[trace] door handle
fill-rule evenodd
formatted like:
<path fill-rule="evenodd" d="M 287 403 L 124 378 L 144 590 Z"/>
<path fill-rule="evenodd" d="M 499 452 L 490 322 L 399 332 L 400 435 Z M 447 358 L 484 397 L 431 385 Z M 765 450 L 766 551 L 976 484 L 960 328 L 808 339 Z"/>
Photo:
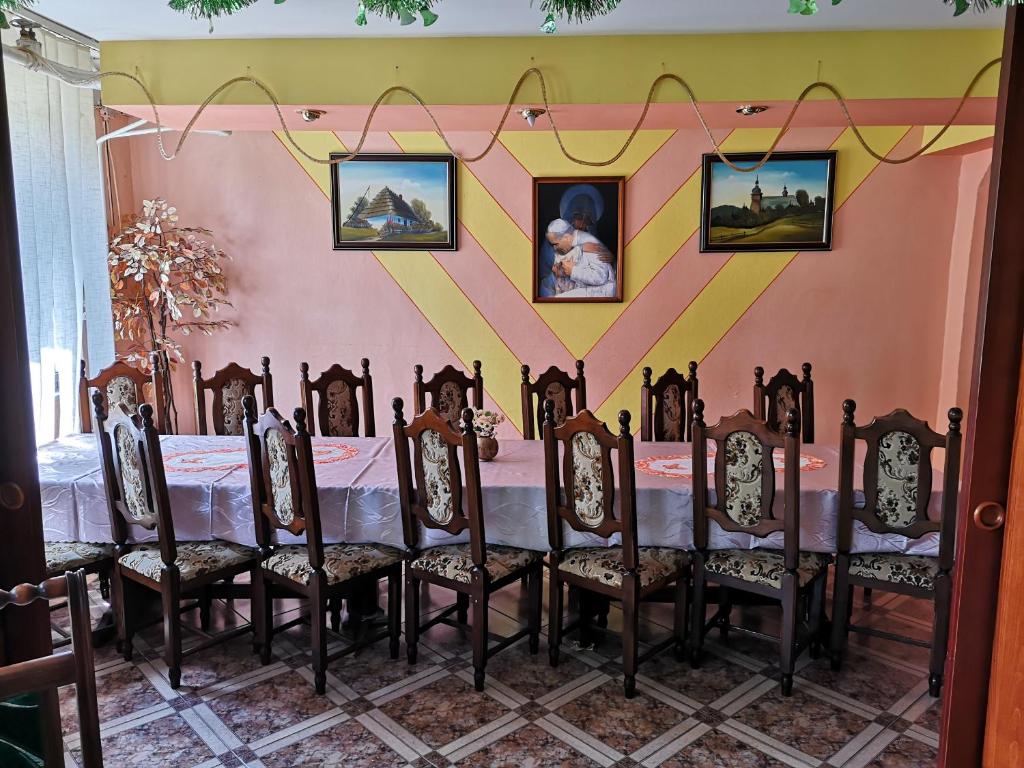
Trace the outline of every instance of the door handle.
<path fill-rule="evenodd" d="M 19 510 L 25 504 L 25 495 L 23 490 L 17 483 L 11 482 L 0 484 L 0 507 L 13 511 Z"/>
<path fill-rule="evenodd" d="M 972 515 L 974 524 L 977 528 L 986 531 L 996 531 L 1003 527 L 1005 520 L 1005 510 L 1003 506 L 997 502 L 987 501 L 980 504 L 975 508 Z"/>

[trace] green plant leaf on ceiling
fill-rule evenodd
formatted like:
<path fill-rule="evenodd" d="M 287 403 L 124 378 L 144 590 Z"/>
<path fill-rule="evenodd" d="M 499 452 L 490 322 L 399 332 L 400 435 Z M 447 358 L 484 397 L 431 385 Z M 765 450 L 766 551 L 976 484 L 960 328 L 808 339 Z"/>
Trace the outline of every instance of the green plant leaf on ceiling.
<path fill-rule="evenodd" d="M 7 12 L 15 12 L 19 6 L 28 6 L 35 2 L 35 0 L 0 0 L 0 29 L 9 29 L 10 25 L 6 15 Z"/>
<path fill-rule="evenodd" d="M 210 19 L 224 15 L 230 15 L 253 4 L 257 0 L 169 0 L 168 4 L 173 10 L 188 13 L 195 19 Z"/>
<path fill-rule="evenodd" d="M 941 0 L 945 4 L 954 6 L 954 17 L 959 16 L 971 9 L 981 12 L 986 11 L 993 7 L 997 8 L 1014 5 L 1023 4 L 1024 0 Z M 803 15 L 812 15 L 818 12 L 816 0 L 789 0 L 789 13 L 795 13 Z M 841 4 L 842 0 L 830 0 L 833 6 Z"/>

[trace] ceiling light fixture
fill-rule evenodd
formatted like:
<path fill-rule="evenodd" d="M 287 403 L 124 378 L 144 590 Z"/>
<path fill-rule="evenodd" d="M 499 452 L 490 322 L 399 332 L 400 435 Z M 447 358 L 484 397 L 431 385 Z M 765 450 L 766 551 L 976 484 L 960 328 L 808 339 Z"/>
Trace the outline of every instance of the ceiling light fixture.
<path fill-rule="evenodd" d="M 324 110 L 305 108 L 297 111 L 303 120 L 308 123 L 311 123 L 316 121 L 326 114 Z"/>
<path fill-rule="evenodd" d="M 520 111 L 520 115 L 524 118 L 531 128 L 535 126 L 536 118 L 546 113 L 546 110 L 538 108 L 526 108 L 521 110 Z"/>
<path fill-rule="evenodd" d="M 749 104 L 747 105 L 743 105 L 737 108 L 736 112 L 744 116 L 751 116 L 759 114 L 767 110 L 768 106 L 758 105 L 753 105 Z"/>

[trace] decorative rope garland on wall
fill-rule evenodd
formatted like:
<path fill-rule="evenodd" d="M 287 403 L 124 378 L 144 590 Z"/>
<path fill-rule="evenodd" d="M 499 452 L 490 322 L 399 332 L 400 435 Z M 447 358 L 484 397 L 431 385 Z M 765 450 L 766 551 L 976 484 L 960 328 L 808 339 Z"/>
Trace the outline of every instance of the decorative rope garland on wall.
<path fill-rule="evenodd" d="M 824 81 L 811 82 L 799 95 L 769 148 L 756 164 L 740 167 L 729 160 L 722 151 L 710 128 L 693 90 L 685 80 L 677 75 L 668 73 L 658 76 L 651 85 L 638 120 L 620 149 L 610 158 L 603 160 L 590 160 L 578 157 L 567 148 L 553 115 L 548 97 L 546 80 L 540 69 L 533 67 L 526 70 L 516 84 L 507 102 L 499 122 L 484 150 L 478 154 L 470 156 L 461 155 L 455 151 L 429 106 L 413 89 L 399 85 L 390 87 L 381 93 L 371 107 L 357 145 L 348 155 L 332 159 L 319 158 L 309 153 L 298 144 L 284 120 L 280 103 L 271 89 L 263 81 L 251 76 L 239 76 L 222 83 L 209 94 L 185 126 L 173 152 L 168 154 L 162 136 L 164 130 L 155 99 L 147 86 L 138 76 L 122 71 L 110 71 L 96 74 L 99 80 L 115 77 L 130 80 L 141 90 L 153 111 L 158 149 L 162 158 L 169 161 L 175 159 L 182 150 L 195 124 L 210 104 L 222 93 L 236 84 L 245 83 L 253 86 L 262 92 L 274 108 L 283 133 L 296 151 L 312 163 L 326 165 L 347 162 L 361 152 L 379 107 L 394 93 L 405 93 L 424 110 L 447 149 L 462 162 L 473 163 L 484 159 L 497 143 L 518 95 L 528 79 L 533 76 L 538 80 L 547 117 L 561 152 L 570 161 L 578 165 L 597 168 L 612 165 L 626 153 L 645 122 L 659 85 L 664 82 L 674 82 L 684 90 L 702 128 L 716 155 L 732 169 L 741 172 L 755 172 L 765 165 L 788 130 L 801 104 L 816 90 L 826 90 L 838 102 L 845 121 L 857 140 L 869 155 L 880 162 L 894 165 L 906 163 L 922 155 L 938 142 L 953 125 L 982 77 L 1002 61 L 999 57 L 988 62 L 972 78 L 951 117 L 929 141 L 916 150 L 902 157 L 891 158 L 879 153 L 870 146 L 852 117 L 845 99 L 836 86 Z"/>

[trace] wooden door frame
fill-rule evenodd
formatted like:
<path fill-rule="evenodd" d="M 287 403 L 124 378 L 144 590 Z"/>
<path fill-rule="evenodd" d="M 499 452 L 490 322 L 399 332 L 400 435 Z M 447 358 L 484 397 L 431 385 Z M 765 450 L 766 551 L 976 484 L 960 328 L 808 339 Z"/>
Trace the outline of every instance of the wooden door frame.
<path fill-rule="evenodd" d="M 1003 537 L 1002 530 L 986 531 L 975 525 L 972 514 L 982 503 L 993 501 L 1005 508 L 1008 494 L 1024 331 L 1024 219 L 1018 211 L 1024 185 L 1024 152 L 1014 145 L 1024 133 L 1024 17 L 1017 5 L 1007 11 L 981 280 L 981 289 L 958 518 L 953 603 L 938 765 L 942 768 L 958 768 L 981 765 Z"/>
<path fill-rule="evenodd" d="M 0 363 L 0 473 L 0 587 L 7 588 L 23 582 L 40 583 L 45 577 L 42 512 L 36 453 L 28 347 L 18 237 L 11 149 L 3 67 L 0 65 Z M 52 653 L 48 605 L 38 601 L 27 607 L 8 607 L 0 613 L 0 664 L 8 664 Z M 62 736 L 55 689 L 42 696 L 44 742 L 47 766 L 63 764 Z"/>

